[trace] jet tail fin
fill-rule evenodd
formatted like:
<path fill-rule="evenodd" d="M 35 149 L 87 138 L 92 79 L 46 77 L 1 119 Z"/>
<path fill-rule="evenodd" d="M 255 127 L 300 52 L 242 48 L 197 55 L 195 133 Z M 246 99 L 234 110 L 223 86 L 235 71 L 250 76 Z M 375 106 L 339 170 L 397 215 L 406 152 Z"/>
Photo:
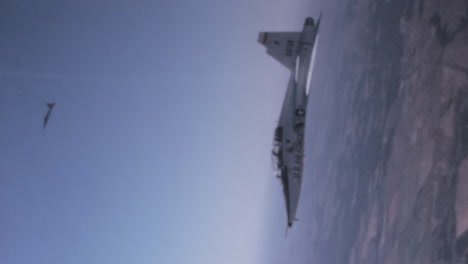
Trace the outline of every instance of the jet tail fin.
<path fill-rule="evenodd" d="M 258 42 L 264 45 L 267 49 L 267 53 L 273 57 L 282 64 L 289 69 L 292 69 L 295 64 L 295 60 L 299 44 L 300 32 L 260 32 Z"/>
<path fill-rule="evenodd" d="M 56 103 L 47 103 L 47 105 L 49 108 L 53 108 L 55 104 Z"/>

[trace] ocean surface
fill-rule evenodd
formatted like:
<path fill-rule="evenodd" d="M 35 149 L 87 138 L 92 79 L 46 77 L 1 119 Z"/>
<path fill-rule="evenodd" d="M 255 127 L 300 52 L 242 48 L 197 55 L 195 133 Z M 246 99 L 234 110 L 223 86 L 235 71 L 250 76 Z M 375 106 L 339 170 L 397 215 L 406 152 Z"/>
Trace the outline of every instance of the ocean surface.
<path fill-rule="evenodd" d="M 346 1 L 340 0 L 317 6 L 323 13 L 308 106 L 305 153 L 306 157 L 301 195 L 297 215 L 298 220 L 291 229 L 286 229 L 286 216 L 282 201 L 274 200 L 269 215 L 271 219 L 267 226 L 267 244 L 265 248 L 270 263 L 465 263 L 466 233 L 468 226 L 467 205 L 463 190 L 468 173 L 468 32 L 465 28 L 468 15 L 468 1 L 378 1 L 366 0 Z"/>

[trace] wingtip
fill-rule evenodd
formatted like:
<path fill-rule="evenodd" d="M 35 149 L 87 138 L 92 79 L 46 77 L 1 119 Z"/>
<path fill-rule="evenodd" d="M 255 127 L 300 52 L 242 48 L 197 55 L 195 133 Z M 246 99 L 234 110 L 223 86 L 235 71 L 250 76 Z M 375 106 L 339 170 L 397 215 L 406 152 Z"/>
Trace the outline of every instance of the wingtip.
<path fill-rule="evenodd" d="M 264 45 L 265 45 L 265 44 L 267 40 L 267 33 L 265 32 L 259 32 L 258 37 L 258 42 Z"/>

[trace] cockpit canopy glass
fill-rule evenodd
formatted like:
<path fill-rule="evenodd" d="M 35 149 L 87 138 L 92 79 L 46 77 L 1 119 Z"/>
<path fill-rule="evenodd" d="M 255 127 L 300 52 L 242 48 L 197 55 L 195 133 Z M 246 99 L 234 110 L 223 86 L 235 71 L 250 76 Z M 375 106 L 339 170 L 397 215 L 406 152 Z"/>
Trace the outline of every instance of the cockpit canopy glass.
<path fill-rule="evenodd" d="M 274 167 L 275 175 L 279 178 L 281 178 L 282 169 L 283 165 L 283 158 L 282 145 L 283 131 L 283 127 L 279 126 L 280 127 L 277 127 L 275 131 L 272 155 L 273 169 Z"/>
<path fill-rule="evenodd" d="M 275 144 L 272 151 L 272 160 L 274 172 L 276 176 L 280 178 L 283 165 L 282 149 L 280 145 L 279 144 Z"/>

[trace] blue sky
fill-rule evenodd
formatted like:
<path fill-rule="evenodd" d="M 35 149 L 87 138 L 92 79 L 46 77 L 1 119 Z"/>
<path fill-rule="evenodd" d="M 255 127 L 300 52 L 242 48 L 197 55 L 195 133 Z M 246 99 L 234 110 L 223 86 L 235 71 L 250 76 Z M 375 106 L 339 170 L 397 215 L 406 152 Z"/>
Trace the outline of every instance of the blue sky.
<path fill-rule="evenodd" d="M 303 1 L 66 1 L 3 1 L 0 10 L 0 85 L 0 207 L 2 214 L 0 221 L 0 263 L 258 263 L 262 261 L 266 213 L 271 205 L 269 191 L 280 197 L 280 187 L 272 175 L 270 152 L 272 137 L 288 78 L 288 71 L 267 55 L 257 40 L 258 31 L 299 31 L 307 14 Z M 42 119 L 47 110 L 46 102 L 56 102 L 47 128 L 42 129 Z M 283 211 L 283 200 L 274 206 Z"/>

